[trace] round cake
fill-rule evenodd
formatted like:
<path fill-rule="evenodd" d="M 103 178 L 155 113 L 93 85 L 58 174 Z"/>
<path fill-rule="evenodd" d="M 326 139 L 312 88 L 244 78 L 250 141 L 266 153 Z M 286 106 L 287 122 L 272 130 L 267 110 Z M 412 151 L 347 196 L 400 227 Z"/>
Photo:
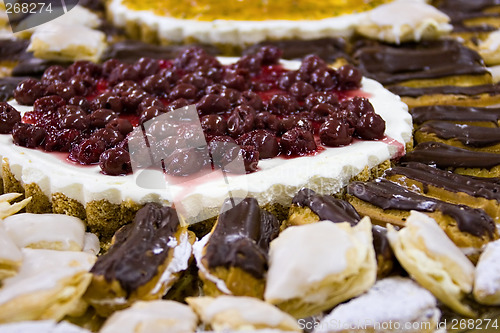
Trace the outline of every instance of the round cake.
<path fill-rule="evenodd" d="M 68 160 L 68 153 L 46 151 L 58 149 L 47 144 L 52 139 L 46 139 L 38 149 L 26 148 L 29 144 L 18 137 L 14 128 L 14 135 L 0 135 L 3 166 L 3 178 L 23 186 L 27 196 L 33 196 L 37 199 L 28 210 L 37 211 L 50 210 L 86 218 L 92 230 L 104 234 L 112 233 L 128 214 L 147 202 L 160 202 L 170 205 L 174 204 L 179 210 L 183 207 L 183 216 L 187 222 L 198 222 L 217 215 L 223 202 L 228 196 L 239 197 L 251 196 L 257 199 L 261 206 L 289 206 L 294 195 L 301 188 L 308 187 L 320 193 L 329 194 L 340 192 L 352 178 L 362 173 L 369 174 L 370 170 L 390 160 L 401 157 L 405 152 L 405 146 L 411 140 L 412 122 L 406 106 L 400 99 L 373 80 L 363 78 L 360 87 L 337 92 L 339 100 L 367 100 L 385 123 L 385 130 L 376 139 L 364 140 L 359 136 L 352 138 L 354 129 L 350 130 L 350 140 L 333 147 L 321 143 L 318 127 L 327 119 L 319 117 L 319 122 L 311 121 L 316 136 L 313 142 L 315 150 L 299 152 L 285 150 L 285 133 L 279 138 L 281 150 L 267 156 L 262 152 L 256 168 L 252 165 L 245 175 L 232 173 L 223 174 L 214 170 L 185 177 L 164 177 L 163 170 L 147 168 L 136 172 L 114 176 L 95 163 L 85 163 L 80 157 L 79 149 L 72 149 L 69 158 L 77 161 Z M 304 63 L 283 61 L 279 64 L 267 66 L 278 70 L 275 74 L 282 77 L 287 73 L 298 73 Z M 264 109 L 279 114 L 279 110 L 273 108 L 272 96 L 287 96 L 284 91 L 276 89 L 258 93 L 264 98 Z M 12 101 L 13 106 L 24 113 L 24 122 L 33 123 L 33 107 L 20 105 Z M 303 96 L 293 115 L 272 116 L 296 120 L 306 107 Z M 198 112 L 204 108 L 201 101 L 207 98 L 200 95 L 197 102 Z M 221 63 L 234 64 L 237 59 L 221 58 Z M 240 135 L 236 140 L 240 145 L 248 144 Z M 141 174 L 147 178 L 146 183 L 140 179 Z M 287 140 L 295 143 L 299 137 Z M 256 123 L 250 127 L 258 131 Z M 34 104 L 37 110 L 41 101 Z M 67 132 L 67 128 L 56 133 Z"/>
<path fill-rule="evenodd" d="M 323 1 L 305 0 L 295 1 L 293 6 L 284 5 L 282 1 L 275 0 L 269 1 L 231 1 L 222 3 L 211 0 L 198 0 L 190 3 L 175 1 L 150 1 L 146 3 L 127 0 L 112 0 L 108 6 L 108 16 L 115 25 L 122 27 L 131 35 L 145 40 L 166 43 L 174 43 L 190 41 L 240 46 L 263 41 L 296 38 L 307 39 L 336 36 L 347 36 L 351 34 L 358 23 L 363 20 L 365 12 L 381 4 L 389 2 L 389 0 L 353 1 L 343 1 L 335 0 Z"/>

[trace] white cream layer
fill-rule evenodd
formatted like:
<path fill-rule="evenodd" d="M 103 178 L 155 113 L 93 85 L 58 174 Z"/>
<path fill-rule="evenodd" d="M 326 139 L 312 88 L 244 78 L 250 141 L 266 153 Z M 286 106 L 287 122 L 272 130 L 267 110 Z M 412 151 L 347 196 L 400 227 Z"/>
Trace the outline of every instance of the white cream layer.
<path fill-rule="evenodd" d="M 339 192 L 352 177 L 360 173 L 365 167 L 372 168 L 385 161 L 399 156 L 403 153 L 404 145 L 411 140 L 412 122 L 407 106 L 400 99 L 374 80 L 364 78 L 362 82 L 362 90 L 369 98 L 376 111 L 386 122 L 386 136 L 390 139 L 377 141 L 359 141 L 345 147 L 327 148 L 317 155 L 290 159 L 276 158 L 259 160 L 259 171 L 245 175 L 229 175 L 228 181 L 233 194 L 240 197 L 247 194 L 256 198 L 260 205 L 277 203 L 288 206 L 298 190 L 304 187 L 308 187 L 321 194 L 329 194 Z M 95 200 L 106 200 L 114 204 L 131 201 L 141 204 L 148 202 L 163 202 L 171 205 L 174 198 L 182 200 L 188 218 L 197 216 L 208 209 L 215 210 L 215 215 L 228 194 L 228 185 L 222 177 L 215 177 L 203 183 L 186 185 L 167 185 L 167 190 L 142 188 L 136 184 L 136 175 L 120 176 L 107 176 L 101 173 L 99 166 L 81 166 L 64 160 L 64 155 L 57 153 L 48 153 L 38 149 L 30 149 L 14 145 L 11 135 L 0 135 L 0 158 L 9 163 L 11 171 L 22 184 L 37 183 L 42 192 L 50 198 L 53 193 L 62 193 L 84 205 Z M 300 62 L 282 62 L 289 70 L 298 69 Z M 32 109 L 11 103 L 22 112 Z M 162 179 L 161 171 L 151 171 L 156 175 L 156 179 Z M 235 59 L 225 60 L 224 64 Z"/>

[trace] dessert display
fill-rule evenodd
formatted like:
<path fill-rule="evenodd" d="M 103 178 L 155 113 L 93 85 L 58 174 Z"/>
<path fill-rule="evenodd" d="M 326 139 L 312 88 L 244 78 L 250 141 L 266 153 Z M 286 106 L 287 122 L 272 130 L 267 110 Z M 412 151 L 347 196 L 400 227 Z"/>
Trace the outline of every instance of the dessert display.
<path fill-rule="evenodd" d="M 413 211 L 407 219 L 405 228 L 397 231 L 389 224 L 388 229 L 388 238 L 398 260 L 413 279 L 432 293 L 435 297 L 455 311 L 466 316 L 474 317 L 474 313 L 462 300 L 464 296 L 472 291 L 474 276 L 474 266 L 453 242 L 447 236 L 434 219 L 422 213 Z"/>
<path fill-rule="evenodd" d="M 183 270 L 187 269 L 191 255 L 194 236 L 186 228 L 181 226 L 175 209 L 150 203 L 146 205 L 137 212 L 133 223 L 122 227 L 115 235 L 111 246 L 107 252 L 99 258 L 91 270 L 92 280 L 83 298 L 92 305 L 101 316 L 108 316 L 114 311 L 128 307 L 136 301 L 160 299 L 165 295 Z"/>
<path fill-rule="evenodd" d="M 350 327 L 355 327 L 360 332 L 371 332 L 384 325 L 388 327 L 387 332 L 398 331 L 395 326 L 404 327 L 404 332 L 436 332 L 441 313 L 437 306 L 436 298 L 427 290 L 409 278 L 397 277 L 389 277 L 377 281 L 374 286 L 361 296 L 336 307 L 332 312 L 324 317 L 314 332 L 319 333 L 348 332 Z M 363 321 L 366 325 L 360 325 Z M 371 321 L 367 322 L 368 317 Z"/>
<path fill-rule="evenodd" d="M 253 198 L 247 198 L 235 205 L 231 199 L 226 201 L 211 232 L 197 243 L 193 250 L 196 258 L 200 276 L 203 282 L 204 293 L 209 296 L 214 295 L 226 294 L 238 296 L 250 296 L 263 299 L 265 284 L 265 277 L 268 265 L 268 258 L 269 244 L 279 233 L 279 222 L 274 215 L 260 208 L 258 202 Z"/>
<path fill-rule="evenodd" d="M 437 331 L 453 319 L 497 319 L 500 284 L 496 267 L 499 209 L 498 104 L 500 93 L 496 71 L 498 46 L 499 6 L 495 1 L 400 0 L 392 1 L 298 1 L 294 10 L 277 1 L 230 1 L 221 12 L 215 1 L 173 2 L 114 0 L 105 4 L 86 0 L 59 19 L 0 41 L 0 152 L 2 163 L 0 210 L 0 322 L 21 321 L 5 330 L 108 332 L 200 331 L 325 332 L 344 331 L 334 322 L 353 323 L 368 319 L 376 323 L 353 330 L 371 332 L 388 323 L 410 324 L 416 331 Z"/>
<path fill-rule="evenodd" d="M 210 325 L 214 331 L 220 332 L 235 331 L 259 331 L 265 329 L 275 329 L 280 331 L 295 332 L 300 332 L 297 322 L 293 317 L 270 304 L 252 297 L 221 296 L 216 298 L 206 296 L 204 297 L 188 298 L 187 302 L 199 316 L 203 323 Z"/>
<path fill-rule="evenodd" d="M 298 318 L 304 318 L 329 309 L 342 302 L 361 294 L 370 288 L 375 282 L 377 271 L 377 265 L 373 245 L 370 219 L 366 217 L 353 227 L 348 223 L 334 223 L 330 221 L 326 221 L 290 227 L 281 232 L 279 236 L 271 242 L 269 257 L 269 268 L 264 296 L 265 301 L 274 304 L 284 311 Z M 315 239 L 309 243 L 308 239 Z"/>
<path fill-rule="evenodd" d="M 178 302 L 159 300 L 151 301 L 139 301 L 135 303 L 130 307 L 126 309 L 114 312 L 106 321 L 100 331 L 102 333 L 154 333 L 167 332 L 178 333 L 195 332 L 198 321 L 198 317 L 190 307 Z"/>
<path fill-rule="evenodd" d="M 432 105 L 434 106 L 416 107 L 411 109 L 410 112 L 415 126 L 419 126 L 428 121 L 434 120 L 435 121 L 446 121 L 458 124 L 468 124 L 487 127 L 496 127 L 499 125 L 500 113 L 500 109 L 493 107 L 464 107 L 452 105 Z"/>

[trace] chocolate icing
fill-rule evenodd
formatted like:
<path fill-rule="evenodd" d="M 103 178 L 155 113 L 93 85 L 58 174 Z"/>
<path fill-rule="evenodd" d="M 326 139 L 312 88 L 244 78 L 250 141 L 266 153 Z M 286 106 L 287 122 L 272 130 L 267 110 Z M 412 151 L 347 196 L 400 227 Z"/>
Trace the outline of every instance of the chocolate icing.
<path fill-rule="evenodd" d="M 17 39 L 0 39 L 0 61 L 13 60 L 17 61 L 26 57 L 27 55 L 26 50 L 29 44 L 29 40 Z"/>
<path fill-rule="evenodd" d="M 292 203 L 301 207 L 308 207 L 322 220 L 328 220 L 334 222 L 348 222 L 352 225 L 356 225 L 361 218 L 353 206 L 348 201 L 340 200 L 328 195 L 321 195 L 317 194 L 312 190 L 304 188 L 297 193 L 293 199 Z"/>
<path fill-rule="evenodd" d="M 500 5 L 500 0 L 472 0 L 474 1 L 468 0 L 440 0 L 437 7 L 441 10 L 452 11 L 458 11 L 466 13 L 469 12 L 479 12 L 490 7 Z"/>
<path fill-rule="evenodd" d="M 454 40 L 444 40 L 442 41 L 424 42 L 420 44 L 405 44 L 401 46 L 392 46 L 380 44 L 363 46 L 354 53 L 354 58 L 365 75 L 378 81 L 385 85 L 394 84 L 405 81 L 417 79 L 429 79 L 460 75 L 476 75 L 488 73 L 479 54 Z"/>
<path fill-rule="evenodd" d="M 166 262 L 170 248 L 168 243 L 175 234 L 179 226 L 179 220 L 175 209 L 168 207 L 163 207 L 158 204 L 148 203 L 138 211 L 132 223 L 122 228 L 116 233 L 114 243 L 107 253 L 99 257 L 91 271 L 95 275 L 101 275 L 109 282 L 117 280 L 128 295 L 150 281 L 155 275 L 159 274 L 158 268 Z"/>
<path fill-rule="evenodd" d="M 155 45 L 133 40 L 125 40 L 110 45 L 103 56 L 103 61 L 109 59 L 117 59 L 123 62 L 134 62 L 142 57 L 147 57 L 157 59 L 173 59 L 180 53 L 187 48 L 196 46 L 205 49 L 209 54 L 214 55 L 220 54 L 220 51 L 214 46 L 196 44 L 184 45 L 169 45 L 165 46 Z"/>
<path fill-rule="evenodd" d="M 404 163 L 404 166 L 399 166 L 386 170 L 386 176 L 403 176 L 416 181 L 422 183 L 424 192 L 427 193 L 428 186 L 432 186 L 456 193 L 462 192 L 474 197 L 482 197 L 491 200 L 495 200 L 500 202 L 500 194 L 498 185 L 490 183 L 470 177 L 435 168 L 421 163 L 414 162 Z"/>
<path fill-rule="evenodd" d="M 410 110 L 414 124 L 421 124 L 427 121 L 432 120 L 463 121 L 487 121 L 491 122 L 497 126 L 500 119 L 500 108 L 473 107 L 469 107 L 449 105 L 434 105 L 430 106 L 416 107 Z"/>
<path fill-rule="evenodd" d="M 444 121 L 428 121 L 417 130 L 422 132 L 435 134 L 439 138 L 446 140 L 451 139 L 455 139 L 467 146 L 478 148 L 491 146 L 500 143 L 500 129 L 495 127 L 495 128 L 484 127 L 461 124 L 456 124 Z"/>
<path fill-rule="evenodd" d="M 473 96 L 483 94 L 488 94 L 492 96 L 500 94 L 500 84 L 490 84 L 470 86 L 466 87 L 460 86 L 443 86 L 429 87 L 417 88 L 401 86 L 397 85 L 398 86 L 387 87 L 390 91 L 398 95 L 408 97 L 419 97 L 425 95 L 443 94 L 446 95 L 450 94 L 455 95 L 460 95 Z"/>
<path fill-rule="evenodd" d="M 27 78 L 28 77 L 3 77 L 5 78 L 0 78 L 0 101 L 5 102 L 9 100 L 13 97 L 13 92 L 14 90 L 20 82 Z"/>
<path fill-rule="evenodd" d="M 440 168 L 456 168 L 460 167 L 471 168 L 485 168 L 489 169 L 499 164 L 500 164 L 500 154 L 488 153 L 473 151 L 452 146 L 437 142 L 424 142 L 417 145 L 413 151 L 409 152 L 401 158 L 401 162 L 419 162 L 431 165 L 435 165 Z"/>
<path fill-rule="evenodd" d="M 13 68 L 12 72 L 12 76 L 24 76 L 37 77 L 41 77 L 47 68 L 53 65 L 61 65 L 64 67 L 68 66 L 71 63 L 45 60 L 33 57 L 31 54 L 30 56 L 22 60 Z"/>
<path fill-rule="evenodd" d="M 492 240 L 496 231 L 496 227 L 494 221 L 482 209 L 474 209 L 464 205 L 455 205 L 420 195 L 385 179 L 378 179 L 375 181 L 366 183 L 355 181 L 348 185 L 348 193 L 360 199 L 383 209 L 393 209 L 409 211 L 414 210 L 425 212 L 432 212 L 439 211 L 455 219 L 459 230 L 478 237 L 488 236 Z"/>
<path fill-rule="evenodd" d="M 226 200 L 222 208 L 223 212 L 219 215 L 217 223 L 206 247 L 206 251 L 203 259 L 206 260 L 209 268 L 224 267 L 238 267 L 257 278 L 263 278 L 268 266 L 268 257 L 269 243 L 279 234 L 279 221 L 270 213 L 260 209 L 259 205 L 256 199 L 252 198 L 246 198 L 234 207 L 231 200 Z"/>
<path fill-rule="evenodd" d="M 333 62 L 339 58 L 350 59 L 347 54 L 346 41 L 342 38 L 325 38 L 309 40 L 299 40 L 295 39 L 291 40 L 267 41 L 259 43 L 249 47 L 243 51 L 243 55 L 250 54 L 254 54 L 263 46 L 269 45 L 277 47 L 283 51 L 282 58 L 285 59 L 301 59 L 310 54 L 315 54 L 327 62 Z"/>

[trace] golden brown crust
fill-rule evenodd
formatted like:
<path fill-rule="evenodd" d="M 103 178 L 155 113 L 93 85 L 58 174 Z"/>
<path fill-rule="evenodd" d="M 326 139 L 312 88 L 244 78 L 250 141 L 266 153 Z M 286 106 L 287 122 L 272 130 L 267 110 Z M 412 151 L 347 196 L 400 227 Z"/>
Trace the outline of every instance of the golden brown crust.
<path fill-rule="evenodd" d="M 17 180 L 13 173 L 12 173 L 7 159 L 4 159 L 2 165 L 2 169 L 3 189 L 4 193 L 19 193 L 23 194 L 20 198 L 15 199 L 17 200 L 21 200 L 24 198 L 24 194 L 25 192 L 23 187 L 20 181 Z"/>
<path fill-rule="evenodd" d="M 43 192 L 37 184 L 32 183 L 24 186 L 25 192 L 26 197 L 31 197 L 32 199 L 26 207 L 26 212 L 31 213 L 41 214 L 46 213 L 51 213 L 53 212 L 52 208 L 52 204 L 50 200 Z"/>
<path fill-rule="evenodd" d="M 486 73 L 478 75 L 457 75 L 445 77 L 434 79 L 422 79 L 405 81 L 398 84 L 402 86 L 418 88 L 427 87 L 444 86 L 448 85 L 457 86 L 471 86 L 487 84 L 492 84 L 492 77 L 490 73 Z"/>
<path fill-rule="evenodd" d="M 68 197 L 62 193 L 57 193 L 52 194 L 52 204 L 53 212 L 59 214 L 64 214 L 77 217 L 83 220 L 86 220 L 86 216 L 85 209 L 83 205 L 77 201 Z"/>
<path fill-rule="evenodd" d="M 265 279 L 258 279 L 242 269 L 238 267 L 218 267 L 210 270 L 210 274 L 224 281 L 227 287 L 233 295 L 240 296 L 248 296 L 263 299 L 265 284 Z M 200 277 L 203 282 L 203 290 L 205 295 L 217 297 L 216 296 L 225 295 L 216 285 L 216 284 L 206 278 L 204 274 L 200 271 Z M 206 263 L 203 264 L 207 267 Z"/>

